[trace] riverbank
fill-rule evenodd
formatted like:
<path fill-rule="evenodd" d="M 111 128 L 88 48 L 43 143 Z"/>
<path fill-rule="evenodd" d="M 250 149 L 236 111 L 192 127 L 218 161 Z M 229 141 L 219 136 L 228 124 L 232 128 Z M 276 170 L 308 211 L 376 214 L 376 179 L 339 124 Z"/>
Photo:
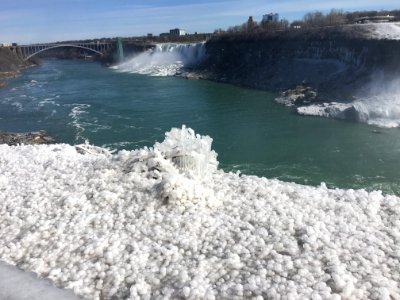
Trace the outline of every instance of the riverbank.
<path fill-rule="evenodd" d="M 0 131 L 0 144 L 6 144 L 12 146 L 19 145 L 23 144 L 28 145 L 51 144 L 55 143 L 55 139 L 49 135 L 49 133 L 43 130 L 37 132 L 19 133 L 3 131 Z"/>
<path fill-rule="evenodd" d="M 32 61 L 25 61 L 22 59 L 8 47 L 2 47 L 0 50 L 0 88 L 4 88 L 7 84 L 7 81 L 11 78 L 15 78 L 21 71 L 25 69 L 37 65 Z"/>

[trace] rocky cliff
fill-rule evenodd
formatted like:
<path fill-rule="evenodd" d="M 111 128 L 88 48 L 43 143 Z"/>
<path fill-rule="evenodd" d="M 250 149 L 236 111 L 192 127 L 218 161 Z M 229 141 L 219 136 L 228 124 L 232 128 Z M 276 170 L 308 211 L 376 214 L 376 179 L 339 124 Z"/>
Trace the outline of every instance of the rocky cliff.
<path fill-rule="evenodd" d="M 300 83 L 304 83 L 319 92 L 318 100 L 338 101 L 347 102 L 357 93 L 362 93 L 363 86 L 374 79 L 377 73 L 390 78 L 400 73 L 400 39 L 386 39 L 378 35 L 371 26 L 360 25 L 335 28 L 328 28 L 315 30 L 279 32 L 274 34 L 260 35 L 227 35 L 217 36 L 209 40 L 206 45 L 208 58 L 198 70 L 207 78 L 223 82 L 255 88 L 276 91 L 282 91 L 292 88 Z"/>
<path fill-rule="evenodd" d="M 16 76 L 19 72 L 22 68 L 23 69 L 36 64 L 32 61 L 24 61 L 15 53 L 9 48 L 7 47 L 2 47 L 4 48 L 0 48 L 0 88 L 5 83 L 1 80 L 3 79 Z"/>

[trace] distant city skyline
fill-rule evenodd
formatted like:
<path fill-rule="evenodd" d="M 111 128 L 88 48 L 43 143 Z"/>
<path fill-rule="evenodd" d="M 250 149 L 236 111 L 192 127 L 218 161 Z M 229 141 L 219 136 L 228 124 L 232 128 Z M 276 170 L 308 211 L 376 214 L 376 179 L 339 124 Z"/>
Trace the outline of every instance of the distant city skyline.
<path fill-rule="evenodd" d="M 180 28 L 189 33 L 199 32 L 211 32 L 219 28 L 226 29 L 230 26 L 238 25 L 244 23 L 250 15 L 257 21 L 261 21 L 263 15 L 271 12 L 278 13 L 280 18 L 284 18 L 290 21 L 302 18 L 305 13 L 318 10 L 326 12 L 333 8 L 345 11 L 366 10 L 385 10 L 400 9 L 400 4 L 398 0 L 370 0 L 352 1 L 342 0 L 338 1 L 294 0 L 220 0 L 199 2 L 192 0 L 174 0 L 170 1 L 162 0 L 149 1 L 143 0 L 51 0 L 0 0 L 0 43 L 9 43 L 14 42 L 27 44 L 41 42 L 52 42 L 76 39 L 87 39 L 107 37 L 118 37 L 141 36 L 151 33 L 155 35 L 168 31 L 173 28 Z"/>

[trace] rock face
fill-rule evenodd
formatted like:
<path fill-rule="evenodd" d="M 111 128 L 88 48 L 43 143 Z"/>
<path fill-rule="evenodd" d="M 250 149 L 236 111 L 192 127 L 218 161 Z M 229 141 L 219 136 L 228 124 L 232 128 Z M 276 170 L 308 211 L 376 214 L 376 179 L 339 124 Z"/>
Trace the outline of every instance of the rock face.
<path fill-rule="evenodd" d="M 29 61 L 27 62 L 22 60 L 17 54 L 13 52 L 10 48 L 4 47 L 5 48 L 0 48 L 0 80 L 3 78 L 15 77 L 19 72 L 19 71 L 23 69 L 31 66 L 35 64 Z M 4 82 L 0 82 L 0 88 L 4 87 L 5 83 Z"/>
<path fill-rule="evenodd" d="M 253 35 L 249 36 L 217 36 L 209 40 L 206 44 L 206 50 L 208 58 L 199 69 L 200 74 L 208 74 L 208 79 L 244 86 L 278 92 L 291 89 L 304 81 L 314 90 L 318 90 L 318 97 L 323 101 L 348 102 L 356 92 L 362 91 L 364 85 L 374 79 L 377 73 L 382 73 L 389 77 L 400 74 L 400 40 L 393 40 L 369 38 L 359 32 L 363 27 L 348 27 L 349 32 L 344 29 L 331 30 L 319 29 L 314 32 L 278 33 L 274 35 L 262 36 Z"/>
<path fill-rule="evenodd" d="M 47 132 L 42 130 L 43 131 L 24 133 L 16 133 L 12 132 L 0 131 L 0 144 L 7 144 L 11 146 L 13 146 L 21 144 L 29 144 L 33 145 L 38 144 L 51 144 L 55 143 L 55 139 L 48 134 Z"/>

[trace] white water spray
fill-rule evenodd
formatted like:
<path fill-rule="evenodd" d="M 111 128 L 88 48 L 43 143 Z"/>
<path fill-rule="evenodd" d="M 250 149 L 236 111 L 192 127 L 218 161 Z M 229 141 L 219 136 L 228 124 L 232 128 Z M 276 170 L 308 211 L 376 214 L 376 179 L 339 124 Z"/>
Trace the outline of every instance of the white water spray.
<path fill-rule="evenodd" d="M 367 97 L 363 97 L 353 102 L 353 106 L 357 112 L 359 121 L 374 125 L 381 127 L 385 127 L 389 128 L 400 127 L 400 79 L 397 79 L 389 81 L 381 79 L 383 80 L 377 80 L 374 84 L 370 86 Z"/>
<path fill-rule="evenodd" d="M 154 48 L 140 54 L 123 63 L 112 68 L 124 72 L 143 74 L 154 76 L 173 76 L 183 68 L 192 66 L 202 60 L 205 56 L 205 43 L 185 44 L 175 44 L 169 43 L 167 44 L 157 44 Z"/>

